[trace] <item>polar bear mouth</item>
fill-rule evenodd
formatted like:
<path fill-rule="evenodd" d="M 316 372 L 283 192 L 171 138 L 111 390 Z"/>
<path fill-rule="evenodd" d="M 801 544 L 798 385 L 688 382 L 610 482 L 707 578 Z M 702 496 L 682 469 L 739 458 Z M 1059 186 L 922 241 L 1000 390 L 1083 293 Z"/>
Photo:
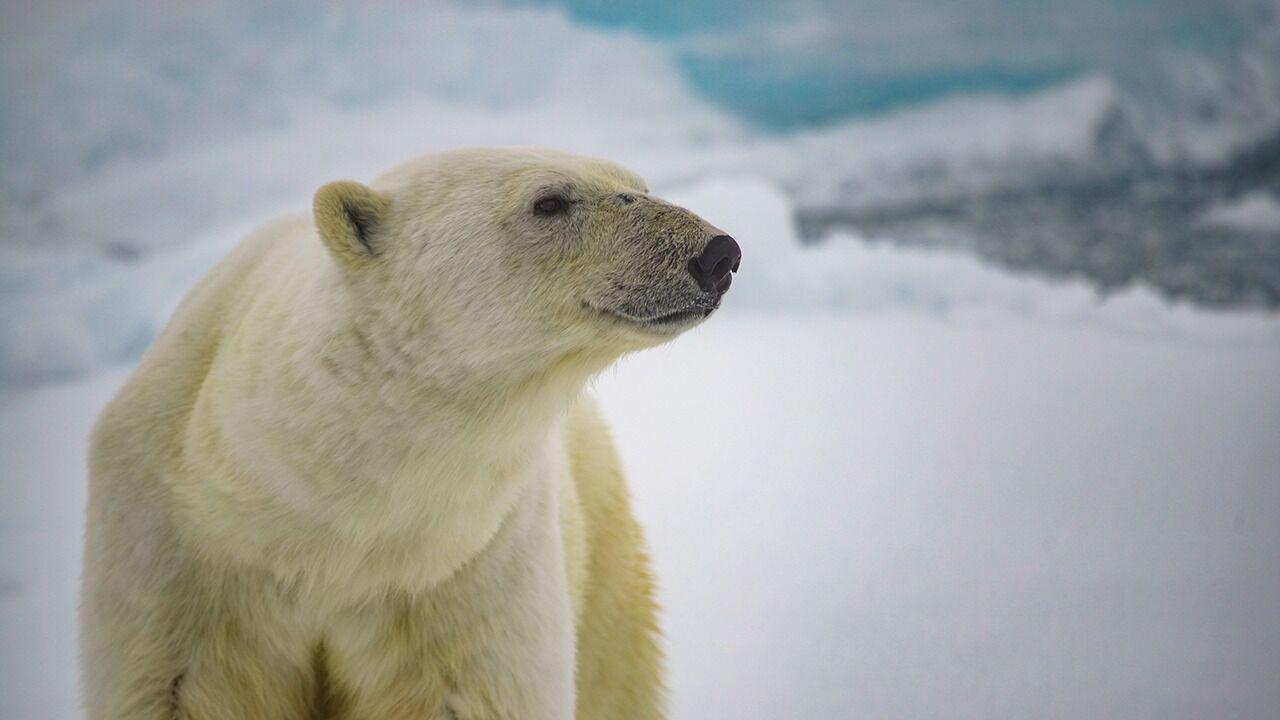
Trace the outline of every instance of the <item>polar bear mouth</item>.
<path fill-rule="evenodd" d="M 589 303 L 585 303 L 587 307 L 613 319 L 648 328 L 671 328 L 693 323 L 702 320 L 712 313 L 717 307 L 718 303 L 709 306 L 700 302 L 696 302 L 677 309 L 656 315 L 641 317 L 620 310 L 598 307 Z"/>

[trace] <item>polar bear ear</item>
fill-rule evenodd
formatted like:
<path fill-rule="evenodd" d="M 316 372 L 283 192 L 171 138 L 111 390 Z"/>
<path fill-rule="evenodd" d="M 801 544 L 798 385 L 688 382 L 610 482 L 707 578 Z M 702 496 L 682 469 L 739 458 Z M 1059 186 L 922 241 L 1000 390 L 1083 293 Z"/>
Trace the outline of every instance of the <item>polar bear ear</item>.
<path fill-rule="evenodd" d="M 390 206 L 389 198 L 356 181 L 333 181 L 321 187 L 314 196 L 313 207 L 315 223 L 321 238 L 338 264 L 345 270 L 357 270 L 379 253 L 375 238 L 378 228 L 386 219 Z"/>

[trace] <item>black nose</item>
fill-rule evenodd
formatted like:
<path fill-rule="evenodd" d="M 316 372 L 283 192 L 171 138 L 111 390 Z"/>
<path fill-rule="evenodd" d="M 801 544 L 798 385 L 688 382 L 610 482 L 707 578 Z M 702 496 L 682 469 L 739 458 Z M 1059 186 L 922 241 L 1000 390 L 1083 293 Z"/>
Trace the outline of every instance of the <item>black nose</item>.
<path fill-rule="evenodd" d="M 690 272 L 703 290 L 708 291 L 714 290 L 723 293 L 729 288 L 732 278 L 731 273 L 738 271 L 741 255 L 740 248 L 734 239 L 727 235 L 719 235 L 712 238 L 700 255 L 690 260 L 688 266 Z"/>

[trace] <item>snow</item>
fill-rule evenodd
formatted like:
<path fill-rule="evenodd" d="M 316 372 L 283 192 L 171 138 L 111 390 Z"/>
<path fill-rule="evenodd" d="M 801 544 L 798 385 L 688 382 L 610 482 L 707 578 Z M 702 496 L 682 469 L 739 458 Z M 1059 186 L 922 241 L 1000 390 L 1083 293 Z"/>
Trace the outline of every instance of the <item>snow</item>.
<path fill-rule="evenodd" d="M 1249 718 L 1267 716 L 1280 702 L 1280 530 L 1274 522 L 1280 503 L 1274 468 L 1280 467 L 1280 352 L 1275 348 L 1205 348 L 1167 340 L 1123 337 L 1091 327 L 1053 328 L 1018 316 L 961 324 L 934 316 L 897 311 L 882 314 L 717 318 L 690 337 L 625 362 L 599 385 L 654 552 L 663 591 L 676 718 L 805 717 L 986 717 Z"/>
<path fill-rule="evenodd" d="M 1251 718 L 1265 716 L 1280 703 L 1280 526 L 1280 487 L 1273 482 L 1280 459 L 1280 348 L 1272 344 L 1203 344 L 1162 337 L 1131 336 L 1088 323 L 1065 326 L 1010 312 L 956 317 L 898 307 L 879 311 L 802 314 L 728 313 L 662 348 L 628 358 L 595 383 L 619 445 L 660 581 L 675 718 L 806 717 L 1048 717 Z M 11 399 L 0 410 L 0 544 L 0 699 L 9 717 L 37 720 L 74 718 L 74 613 L 84 493 L 84 437 L 98 409 L 124 377 L 120 370 Z"/>
<path fill-rule="evenodd" d="M 86 498 L 86 438 L 97 413 L 124 380 L 125 370 L 115 370 L 75 384 L 46 388 L 0 404 L 0 544 L 0 631 L 0 701 L 5 717 L 17 720 L 67 720 L 81 716 L 77 706 L 77 682 L 75 614 L 82 543 L 83 511 Z"/>

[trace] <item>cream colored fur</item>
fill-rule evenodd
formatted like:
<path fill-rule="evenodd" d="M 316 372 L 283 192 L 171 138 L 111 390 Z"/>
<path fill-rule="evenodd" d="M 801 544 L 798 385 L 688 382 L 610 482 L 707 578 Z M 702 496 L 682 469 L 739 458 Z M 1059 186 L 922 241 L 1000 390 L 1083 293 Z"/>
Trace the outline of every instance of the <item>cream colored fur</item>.
<path fill-rule="evenodd" d="M 81 613 L 83 698 L 91 720 L 547 718 L 658 718 L 663 712 L 658 634 L 647 559 L 605 426 L 582 387 L 623 353 L 664 342 L 686 326 L 652 327 L 627 320 L 667 304 L 698 302 L 684 263 L 719 232 L 688 212 L 650 197 L 639 178 L 607 162 L 537 150 L 470 150 L 416 159 L 369 184 L 335 182 L 317 192 L 313 216 L 277 221 L 246 239 L 193 289 L 99 421 L 91 442 L 90 492 Z M 567 211 L 541 215 L 535 203 L 548 195 L 568 201 Z"/>

